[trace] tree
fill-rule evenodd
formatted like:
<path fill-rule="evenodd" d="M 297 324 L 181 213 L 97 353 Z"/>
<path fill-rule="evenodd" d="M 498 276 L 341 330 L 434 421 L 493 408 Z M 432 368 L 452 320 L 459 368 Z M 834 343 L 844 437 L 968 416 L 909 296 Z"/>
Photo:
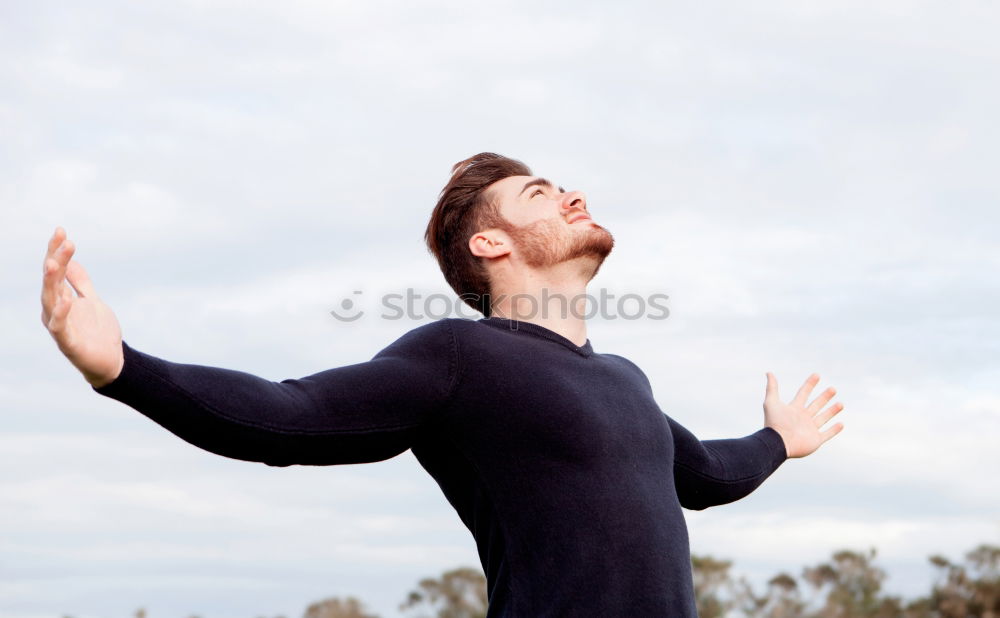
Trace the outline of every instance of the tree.
<path fill-rule="evenodd" d="M 733 562 L 724 560 L 718 560 L 709 556 L 691 555 L 694 584 L 695 600 L 698 614 L 700 618 L 722 618 L 734 605 L 734 584 L 728 572 Z"/>
<path fill-rule="evenodd" d="M 333 597 L 309 605 L 304 614 L 303 618 L 378 618 L 377 615 L 367 613 L 360 601 L 353 597 L 349 597 L 343 600 L 337 597 Z"/>
<path fill-rule="evenodd" d="M 879 597 L 881 586 L 886 576 L 885 571 L 871 564 L 877 552 L 873 547 L 866 553 L 843 550 L 835 552 L 831 562 L 804 569 L 803 577 L 819 593 L 826 592 L 825 602 L 816 614 L 817 618 L 884 618 L 900 616 L 902 612 L 902 601 L 895 597 Z"/>
<path fill-rule="evenodd" d="M 750 618 L 800 618 L 803 614 L 805 604 L 801 598 L 798 582 L 790 575 L 786 573 L 779 573 L 768 581 L 766 592 L 758 597 L 754 592 L 747 580 L 741 579 L 741 591 L 738 597 L 738 603 L 743 613 Z"/>
<path fill-rule="evenodd" d="M 479 569 L 466 567 L 444 572 L 439 579 L 427 578 L 420 581 L 416 590 L 410 592 L 405 602 L 401 604 L 400 609 L 405 612 L 414 612 L 415 618 L 485 618 L 488 600 L 485 577 Z"/>
<path fill-rule="evenodd" d="M 954 564 L 941 555 L 930 556 L 930 561 L 939 571 L 938 579 L 933 588 L 929 597 L 914 603 L 914 618 L 966 618 L 973 616 L 984 618 L 1000 618 L 1000 547 L 983 544 L 966 554 L 966 565 Z"/>

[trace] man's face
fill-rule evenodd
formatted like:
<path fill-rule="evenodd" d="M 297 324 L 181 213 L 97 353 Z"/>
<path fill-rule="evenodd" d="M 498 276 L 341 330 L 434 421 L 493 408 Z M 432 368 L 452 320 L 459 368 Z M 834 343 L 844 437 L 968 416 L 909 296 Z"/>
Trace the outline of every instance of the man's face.
<path fill-rule="evenodd" d="M 543 268 L 570 260 L 584 258 L 593 261 L 593 276 L 612 249 L 614 241 L 610 233 L 591 219 L 584 194 L 578 191 L 567 192 L 543 178 L 531 176 L 512 176 L 499 181 L 489 187 L 493 197 L 498 201 L 501 215 L 509 225 L 502 228 L 514 241 L 516 252 L 527 265 L 534 268 Z"/>

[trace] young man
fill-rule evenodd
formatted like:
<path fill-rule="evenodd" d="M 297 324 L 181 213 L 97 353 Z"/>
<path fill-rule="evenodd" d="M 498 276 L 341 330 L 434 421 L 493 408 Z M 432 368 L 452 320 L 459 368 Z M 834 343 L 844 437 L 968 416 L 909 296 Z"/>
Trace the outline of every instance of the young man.
<path fill-rule="evenodd" d="M 780 400 L 775 376 L 767 373 L 763 429 L 743 438 L 701 441 L 657 407 L 646 375 L 626 358 L 593 350 L 580 306 L 586 286 L 614 245 L 611 235 L 591 219 L 584 194 L 558 188 L 517 161 L 485 152 L 457 164 L 435 207 L 425 238 L 455 292 L 487 316 L 479 320 L 445 319 L 413 328 L 368 361 L 279 382 L 228 369 L 170 362 L 134 349 L 123 341 L 115 315 L 100 299 L 61 227 L 52 236 L 44 263 L 42 320 L 62 351 L 98 393 L 124 402 L 190 443 L 220 455 L 277 466 L 346 464 L 384 460 L 411 449 L 473 534 L 488 582 L 489 616 L 696 616 L 687 532 L 681 508 L 701 509 L 738 500 L 753 491 L 787 458 L 807 456 L 843 429 L 841 423 L 820 431 L 844 406 L 827 404 L 836 392 L 831 387 L 807 404 L 819 377 L 813 373 L 789 404 Z"/>

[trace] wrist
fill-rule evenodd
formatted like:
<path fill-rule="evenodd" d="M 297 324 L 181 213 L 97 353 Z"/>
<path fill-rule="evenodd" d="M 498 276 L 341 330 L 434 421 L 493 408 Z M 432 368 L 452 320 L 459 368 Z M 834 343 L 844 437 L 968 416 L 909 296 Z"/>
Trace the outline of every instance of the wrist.
<path fill-rule="evenodd" d="M 785 452 L 786 457 L 790 458 L 791 454 L 789 450 L 789 441 L 785 434 L 782 430 L 775 426 L 771 425 L 765 425 L 765 427 L 768 427 L 775 431 L 781 439 Z"/>
<path fill-rule="evenodd" d="M 115 368 L 110 372 L 98 374 L 92 374 L 84 373 L 85 380 L 94 388 L 100 388 L 109 384 L 116 380 L 121 374 L 124 364 L 124 357 L 122 354 L 117 360 Z"/>

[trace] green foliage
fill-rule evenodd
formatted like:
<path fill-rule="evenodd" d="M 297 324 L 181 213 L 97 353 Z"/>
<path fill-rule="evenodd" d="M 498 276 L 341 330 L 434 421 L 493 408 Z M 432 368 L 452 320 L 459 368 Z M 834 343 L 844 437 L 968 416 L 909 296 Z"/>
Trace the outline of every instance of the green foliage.
<path fill-rule="evenodd" d="M 915 614 L 916 618 L 968 618 L 972 616 L 986 618 L 1000 618 L 1000 547 L 984 544 L 967 553 L 965 565 L 954 564 L 941 555 L 930 556 L 930 561 L 938 570 L 938 579 L 923 607 L 927 611 L 923 614 Z"/>
<path fill-rule="evenodd" d="M 834 553 L 831 562 L 804 569 L 803 578 L 818 591 L 823 591 L 826 595 L 825 603 L 816 615 L 817 618 L 863 618 L 899 615 L 898 599 L 880 597 L 879 593 L 886 576 L 885 571 L 873 565 L 876 549 L 872 548 L 866 553 L 843 550 Z"/>
<path fill-rule="evenodd" d="M 486 578 L 479 569 L 466 567 L 444 572 L 439 579 L 427 578 L 420 581 L 416 590 L 410 592 L 400 609 L 416 618 L 486 618 L 487 600 Z"/>
<path fill-rule="evenodd" d="M 737 582 L 731 600 L 732 613 L 722 615 L 732 618 L 738 616 L 750 618 L 1000 618 L 1000 546 L 981 545 L 965 555 L 965 565 L 954 564 L 942 556 L 932 556 L 929 561 L 939 572 L 939 577 L 929 596 L 908 601 L 882 593 L 882 585 L 887 577 L 886 572 L 875 564 L 876 550 L 872 548 L 865 552 L 844 549 L 834 553 L 829 561 L 802 570 L 801 581 L 786 573 L 780 573 L 769 580 L 766 591 L 758 595 L 744 579 Z M 699 582 L 705 587 L 701 592 L 707 596 L 698 598 L 708 612 L 716 612 L 719 607 L 726 608 L 726 602 L 718 597 L 718 591 L 730 589 L 729 563 L 706 557 L 693 561 L 697 594 Z M 806 586 L 812 594 L 810 599 L 803 598 L 802 591 Z"/>
<path fill-rule="evenodd" d="M 699 618 L 723 618 L 735 603 L 733 596 L 734 585 L 729 574 L 729 570 L 732 565 L 731 561 L 717 560 L 709 556 L 701 556 L 692 554 L 691 558 L 694 583 L 695 599 Z"/>
<path fill-rule="evenodd" d="M 887 578 L 886 572 L 875 564 L 876 550 L 856 551 L 845 549 L 834 552 L 830 560 L 803 569 L 800 580 L 783 571 L 768 580 L 765 590 L 758 594 L 744 578 L 735 581 L 730 572 L 733 562 L 702 555 L 692 555 L 691 559 L 697 608 L 700 618 L 1000 618 L 1000 546 L 984 544 L 966 553 L 964 564 L 954 563 L 942 555 L 930 556 L 929 561 L 937 571 L 937 578 L 929 595 L 908 601 L 882 594 L 882 584 Z M 465 567 L 444 572 L 439 578 L 423 578 L 400 606 L 400 610 L 413 618 L 485 618 L 487 606 L 486 579 L 479 569 Z M 329 598 L 310 605 L 302 618 L 379 618 L 368 613 L 356 598 Z M 135 611 L 135 618 L 146 618 L 145 608 Z"/>
<path fill-rule="evenodd" d="M 367 613 L 364 609 L 360 601 L 351 596 L 345 599 L 334 597 L 311 604 L 304 613 L 303 618 L 378 618 L 377 615 Z"/>
<path fill-rule="evenodd" d="M 753 618 L 796 618 L 803 615 L 805 604 L 801 597 L 798 582 L 790 575 L 786 573 L 780 573 L 769 580 L 766 591 L 760 595 L 756 595 L 750 585 L 743 579 L 740 583 L 740 593 L 737 597 L 737 604 L 744 615 Z"/>

